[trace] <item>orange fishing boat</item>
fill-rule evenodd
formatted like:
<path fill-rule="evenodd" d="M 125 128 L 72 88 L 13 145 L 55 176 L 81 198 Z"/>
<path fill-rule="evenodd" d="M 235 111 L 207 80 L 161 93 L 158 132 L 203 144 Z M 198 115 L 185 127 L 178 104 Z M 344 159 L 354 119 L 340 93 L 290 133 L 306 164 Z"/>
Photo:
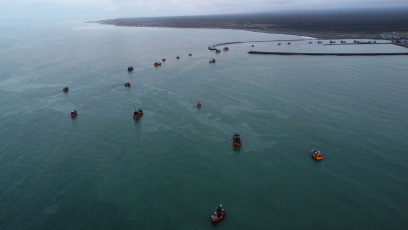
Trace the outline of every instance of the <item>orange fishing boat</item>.
<path fill-rule="evenodd" d="M 241 139 L 239 134 L 238 131 L 236 131 L 233 136 L 233 146 L 235 146 L 240 147 L 242 143 L 241 144 Z"/>
<path fill-rule="evenodd" d="M 322 160 L 323 158 L 323 157 L 319 150 L 314 149 L 310 152 L 312 152 L 312 157 L 317 160 Z"/>

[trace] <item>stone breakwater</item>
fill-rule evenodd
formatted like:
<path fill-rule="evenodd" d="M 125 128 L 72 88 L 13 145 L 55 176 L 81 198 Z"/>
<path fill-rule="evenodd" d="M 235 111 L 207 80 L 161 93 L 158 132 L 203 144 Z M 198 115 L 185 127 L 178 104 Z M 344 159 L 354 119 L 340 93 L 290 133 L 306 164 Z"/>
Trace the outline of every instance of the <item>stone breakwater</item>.
<path fill-rule="evenodd" d="M 248 54 L 257 54 L 276 55 L 302 55 L 321 56 L 380 56 L 399 55 L 408 55 L 408 53 L 308 53 L 288 52 L 271 52 L 253 51 L 249 51 Z"/>

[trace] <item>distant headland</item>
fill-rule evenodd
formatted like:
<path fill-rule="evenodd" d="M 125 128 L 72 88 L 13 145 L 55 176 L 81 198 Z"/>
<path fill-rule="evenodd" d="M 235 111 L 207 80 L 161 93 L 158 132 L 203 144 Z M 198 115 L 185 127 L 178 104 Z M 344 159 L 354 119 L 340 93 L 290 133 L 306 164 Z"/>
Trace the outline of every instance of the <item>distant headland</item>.
<path fill-rule="evenodd" d="M 130 27 L 158 27 L 181 28 L 209 28 L 246 30 L 248 31 L 297 35 L 312 37 L 320 39 L 367 38 L 372 39 L 381 38 L 381 34 L 391 34 L 397 31 L 400 37 L 408 37 L 408 8 L 401 8 L 399 9 L 373 9 L 365 10 L 361 9 L 345 10 L 307 11 L 297 11 L 281 13 L 234 14 L 224 15 L 186 16 L 162 17 L 126 18 L 111 19 L 98 21 L 96 23 Z"/>

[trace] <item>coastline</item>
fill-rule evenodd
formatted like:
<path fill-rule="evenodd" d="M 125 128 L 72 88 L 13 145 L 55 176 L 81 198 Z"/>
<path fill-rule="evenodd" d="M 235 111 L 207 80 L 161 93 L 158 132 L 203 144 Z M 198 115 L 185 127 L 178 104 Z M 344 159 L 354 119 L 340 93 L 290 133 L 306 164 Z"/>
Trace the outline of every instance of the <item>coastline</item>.
<path fill-rule="evenodd" d="M 260 33 L 268 33 L 301 36 L 318 39 L 381 39 L 392 36 L 403 37 L 408 37 L 408 8 L 406 9 L 393 9 L 371 10 L 349 11 L 340 10 L 332 11 L 310 11 L 278 13 L 280 12 L 270 13 L 237 14 L 213 15 L 187 16 L 152 17 L 124 18 L 110 19 L 90 22 L 95 23 L 126 27 L 148 27 L 171 28 L 210 29 L 226 29 L 239 30 Z"/>
<path fill-rule="evenodd" d="M 137 27 L 144 28 L 142 27 L 151 28 L 169 28 L 192 29 L 222 29 L 237 30 L 258 33 L 276 34 L 287 35 L 291 35 L 305 37 L 305 39 L 319 39 L 323 40 L 338 39 L 381 39 L 380 34 L 368 34 L 346 33 L 322 33 L 318 32 L 298 31 L 294 30 L 292 31 L 272 30 L 268 30 L 256 28 L 239 28 L 226 26 L 224 27 L 214 27 L 200 26 L 190 27 L 180 26 L 158 25 L 160 24 L 154 25 L 136 25 L 138 24 L 132 25 L 127 25 L 111 23 L 107 23 L 102 21 L 98 21 L 96 22 L 88 22 L 91 23 L 97 23 L 103 25 L 111 25 L 119 27 Z"/>

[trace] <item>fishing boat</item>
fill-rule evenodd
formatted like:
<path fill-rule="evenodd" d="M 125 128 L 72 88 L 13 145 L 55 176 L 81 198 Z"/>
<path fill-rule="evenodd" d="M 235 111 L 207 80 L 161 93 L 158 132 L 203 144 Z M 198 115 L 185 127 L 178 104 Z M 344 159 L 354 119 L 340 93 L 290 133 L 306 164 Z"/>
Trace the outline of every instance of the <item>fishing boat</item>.
<path fill-rule="evenodd" d="M 228 51 L 230 49 L 228 47 L 224 47 L 223 49 L 224 51 Z"/>
<path fill-rule="evenodd" d="M 216 209 L 212 215 L 211 216 L 212 222 L 217 222 L 221 220 L 222 220 L 226 213 L 225 212 L 224 207 L 223 209 L 222 204 L 220 204 Z"/>
<path fill-rule="evenodd" d="M 77 115 L 78 115 L 76 110 L 73 110 L 70 115 L 72 118 L 77 117 Z"/>
<path fill-rule="evenodd" d="M 68 92 L 69 90 L 69 88 L 68 87 L 64 87 L 63 90 L 63 92 Z"/>
<path fill-rule="evenodd" d="M 143 110 L 140 108 L 136 108 L 134 113 L 133 118 L 140 118 L 143 114 Z"/>
<path fill-rule="evenodd" d="M 200 102 L 198 101 L 196 105 L 198 108 L 202 108 L 200 107 L 202 106 Z"/>
<path fill-rule="evenodd" d="M 238 131 L 236 131 L 233 136 L 233 146 L 235 146 L 240 147 L 242 143 L 241 144 L 241 139 L 239 134 Z"/>
<path fill-rule="evenodd" d="M 161 66 L 161 63 L 159 62 L 155 62 L 154 65 L 156 67 Z"/>
<path fill-rule="evenodd" d="M 211 59 L 209 62 L 210 63 L 216 63 L 216 60 L 215 59 Z"/>
<path fill-rule="evenodd" d="M 128 69 L 129 72 L 133 71 L 134 67 L 133 69 L 133 66 L 129 66 Z"/>
<path fill-rule="evenodd" d="M 181 58 L 179 57 L 178 55 L 176 58 L 177 60 Z"/>
<path fill-rule="evenodd" d="M 323 157 L 319 150 L 314 149 L 310 152 L 312 152 L 312 157 L 317 160 L 322 160 L 323 158 Z"/>
<path fill-rule="evenodd" d="M 216 49 L 215 53 L 217 53 L 217 54 L 221 52 L 219 49 Z"/>
<path fill-rule="evenodd" d="M 130 87 L 131 85 L 131 83 L 129 82 L 127 83 L 125 83 L 124 86 L 126 87 Z"/>
<path fill-rule="evenodd" d="M 164 58 L 163 57 L 162 62 L 165 62 L 167 60 Z"/>
<path fill-rule="evenodd" d="M 191 52 L 190 54 L 189 52 L 189 56 L 192 56 Z"/>

